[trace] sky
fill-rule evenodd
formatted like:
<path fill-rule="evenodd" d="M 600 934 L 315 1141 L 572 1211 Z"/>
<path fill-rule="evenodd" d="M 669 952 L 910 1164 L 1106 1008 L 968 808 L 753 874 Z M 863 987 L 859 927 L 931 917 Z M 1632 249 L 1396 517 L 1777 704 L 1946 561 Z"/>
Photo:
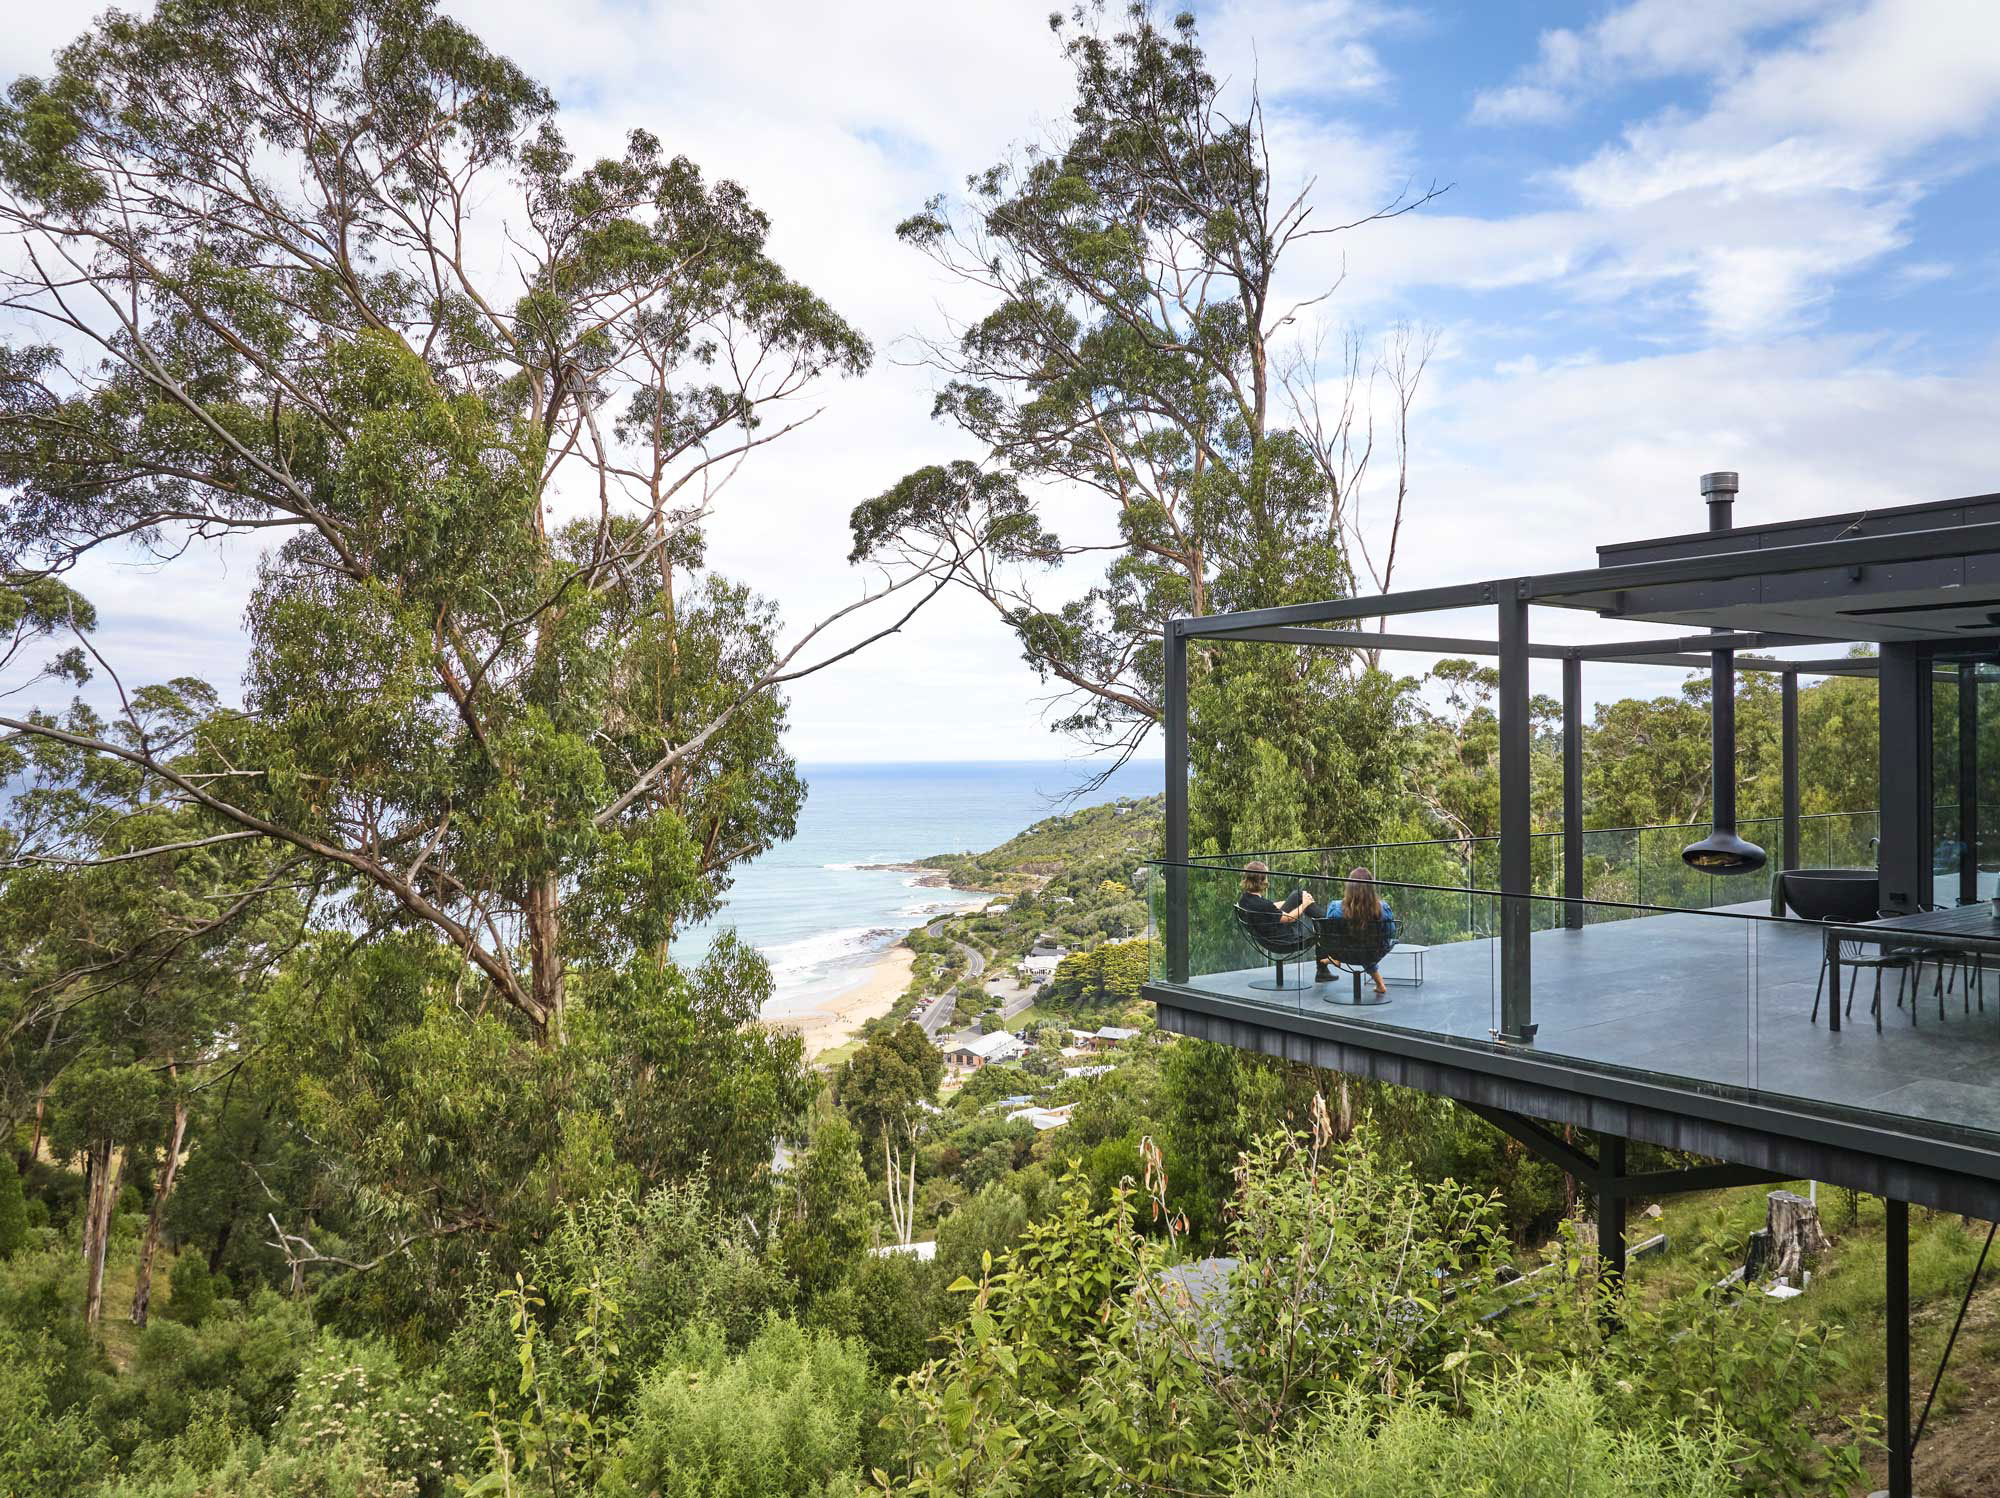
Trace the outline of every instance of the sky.
<path fill-rule="evenodd" d="M 1439 344 L 1413 415 L 1410 500 L 1395 586 L 1416 587 L 1591 565 L 1596 544 L 1702 528 L 1698 475 L 1722 467 L 1741 472 L 1743 522 L 2000 490 L 2000 6 L 1985 0 L 1633 0 L 1620 4 L 1227 0 L 1197 9 L 1212 68 L 1240 102 L 1254 80 L 1267 107 L 1276 177 L 1312 192 L 1317 222 L 1346 222 L 1432 182 L 1450 189 L 1423 210 L 1315 242 L 1285 273 L 1302 296 L 1339 284 L 1303 336 L 1379 338 L 1398 321 L 1435 329 Z M 613 151 L 633 125 L 744 187 L 772 219 L 771 253 L 866 333 L 878 354 L 867 375 L 822 387 L 816 420 L 745 467 L 712 518 L 709 560 L 805 622 L 858 596 L 867 579 L 846 565 L 848 510 L 922 464 L 981 454 L 929 417 L 932 376 L 912 364 L 912 337 L 941 332 L 963 294 L 892 233 L 898 219 L 1064 119 L 1068 72 L 1040 3 L 646 3 L 642 0 L 453 0 L 445 7 L 552 87 L 580 151 Z M 1047 725 L 1048 695 L 984 603 L 956 591 L 928 606 L 903 633 L 793 690 L 791 749 L 804 762 L 1050 758 L 1073 751 Z M 240 615 L 255 555 L 240 548 L 159 568 L 103 562 L 76 579 L 100 608 L 99 645 L 131 681 L 190 671 L 232 689 L 243 667 Z M 0 76 L 39 70 L 99 5 L 44 0 L 0 27 Z M 1593 697 L 1672 691 L 1674 672 L 1606 666 L 1586 674 Z M 1054 500 L 1066 535 L 1104 539 L 1112 518 L 1077 498 Z M 1538 611 L 1539 639 L 1605 638 L 1597 620 Z M 1420 627 L 1490 636 L 1490 620 L 1431 615 Z"/>

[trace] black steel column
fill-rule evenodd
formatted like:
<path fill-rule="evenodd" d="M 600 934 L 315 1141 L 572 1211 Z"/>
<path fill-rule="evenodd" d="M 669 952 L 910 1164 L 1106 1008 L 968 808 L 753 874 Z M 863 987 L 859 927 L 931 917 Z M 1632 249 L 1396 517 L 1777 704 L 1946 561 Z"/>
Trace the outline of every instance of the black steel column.
<path fill-rule="evenodd" d="M 1933 894 L 1930 849 L 1924 840 L 1932 818 L 1928 815 L 1931 753 L 1931 689 L 1928 650 L 1918 644 L 1901 642 L 1882 645 L 1878 681 L 1879 763 L 1879 884 L 1881 909 L 1887 913 L 1910 913 L 1930 905 Z"/>
<path fill-rule="evenodd" d="M 1532 902 L 1524 897 L 1532 891 L 1528 605 L 1518 580 L 1498 584 L 1500 842 L 1500 1037 L 1523 1042 L 1532 1040 L 1531 954 Z"/>
<path fill-rule="evenodd" d="M 1601 1273 L 1614 1280 L 1622 1294 L 1627 1268 L 1626 1232 L 1628 1203 L 1624 1182 L 1626 1174 L 1626 1139 L 1613 1135 L 1600 1137 L 1598 1195 L 1598 1252 Z"/>
<path fill-rule="evenodd" d="M 1959 900 L 1968 905 L 1978 901 L 1979 838 L 1977 665 L 1973 662 L 1961 662 L 1958 669 L 1959 807 L 1958 836 L 1961 846 Z"/>
<path fill-rule="evenodd" d="M 1582 763 L 1582 660 L 1571 655 L 1563 660 L 1563 795 L 1562 818 L 1563 854 L 1563 894 L 1569 901 L 1580 901 L 1584 892 L 1583 782 Z M 1579 930 L 1584 924 L 1584 909 L 1579 903 L 1565 906 L 1565 926 Z"/>
<path fill-rule="evenodd" d="M 1782 869 L 1799 869 L 1802 865 L 1801 840 L 1801 804 L 1799 770 L 1799 698 L 1798 679 L 1796 671 L 1783 671 L 1781 677 L 1782 846 Z"/>
<path fill-rule="evenodd" d="M 1888 1498 L 1912 1498 L 1909 1379 L 1908 1202 L 1892 1199 L 1886 1201 L 1886 1280 L 1887 1360 L 1886 1383 L 1888 1470 Z"/>
<path fill-rule="evenodd" d="M 1165 630 L 1165 751 L 1166 967 L 1168 981 L 1185 983 L 1189 978 L 1188 859 L 1189 848 L 1187 747 L 1188 739 L 1188 654 L 1186 637 L 1179 631 L 1180 620 L 1169 619 Z"/>

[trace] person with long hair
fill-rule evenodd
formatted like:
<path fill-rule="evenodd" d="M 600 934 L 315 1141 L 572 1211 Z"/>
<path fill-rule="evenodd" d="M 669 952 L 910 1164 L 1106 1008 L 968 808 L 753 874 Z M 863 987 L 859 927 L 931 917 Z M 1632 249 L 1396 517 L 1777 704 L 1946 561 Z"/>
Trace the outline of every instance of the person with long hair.
<path fill-rule="evenodd" d="M 1304 888 L 1294 890 L 1281 904 L 1269 898 L 1269 868 L 1259 860 L 1244 864 L 1238 907 L 1247 913 L 1265 944 L 1273 948 L 1292 947 L 1301 952 L 1311 945 L 1316 948 L 1315 982 L 1329 982 L 1333 978 L 1328 951 L 1327 913 Z M 1286 931 L 1301 921 L 1310 921 L 1305 934 Z"/>
<path fill-rule="evenodd" d="M 1340 924 L 1349 940 L 1364 944 L 1371 934 L 1370 927 L 1379 928 L 1380 956 L 1386 956 L 1395 943 L 1396 929 L 1394 914 L 1388 903 L 1380 898 L 1372 871 L 1364 865 L 1349 870 L 1341 899 L 1334 902 L 1329 919 Z M 1386 985 L 1378 970 L 1379 958 L 1363 965 L 1363 970 L 1372 978 L 1377 996 L 1386 994 Z"/>

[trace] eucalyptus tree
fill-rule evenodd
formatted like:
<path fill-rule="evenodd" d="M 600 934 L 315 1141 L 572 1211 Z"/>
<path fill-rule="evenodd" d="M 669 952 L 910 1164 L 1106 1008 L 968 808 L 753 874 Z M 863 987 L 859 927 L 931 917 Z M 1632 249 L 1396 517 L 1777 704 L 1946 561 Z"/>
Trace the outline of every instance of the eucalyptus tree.
<path fill-rule="evenodd" d="M 189 807 L 304 856 L 337 884 L 342 924 L 422 929 L 445 945 L 538 1044 L 561 1043 L 573 963 L 661 962 L 674 931 L 715 908 L 736 862 L 792 832 L 803 786 L 781 743 L 784 686 L 892 630 L 938 587 L 949 556 L 863 589 L 832 615 L 786 634 L 772 603 L 704 570 L 703 523 L 749 458 L 815 414 L 803 401 L 824 380 L 866 368 L 868 341 L 766 253 L 767 221 L 744 194 L 634 129 L 619 156 L 580 165 L 559 130 L 549 91 L 424 0 L 165 0 L 146 21 L 112 13 L 59 55 L 52 75 L 16 81 L 0 114 L 0 222 L 10 235 L 3 295 L 19 335 L 0 350 L 0 563 L 17 582 L 60 574 L 99 547 L 138 543 L 175 563 L 196 541 L 244 539 L 263 546 L 245 623 L 253 646 L 244 711 L 216 713 L 185 741 L 167 745 L 134 724 L 124 740 L 28 716 L 0 717 L 0 726 L 125 763 Z"/>
<path fill-rule="evenodd" d="M 1351 595 L 1367 426 L 1349 379 L 1342 407 L 1321 411 L 1317 373 L 1292 345 L 1298 324 L 1332 293 L 1325 284 L 1292 294 L 1287 266 L 1310 241 L 1356 228 L 1315 218 L 1312 180 L 1291 191 L 1274 174 L 1262 105 L 1254 92 L 1233 117 L 1187 13 L 1162 28 L 1140 4 L 1108 35 L 1098 6 L 1051 18 L 1074 69 L 1075 104 L 1055 139 L 969 177 L 962 199 L 934 198 L 897 232 L 985 304 L 983 314 L 919 345 L 940 380 L 933 415 L 973 437 L 987 458 L 922 467 L 853 512 L 854 557 L 905 561 L 926 575 L 941 551 L 960 562 L 956 575 L 1013 631 L 1029 664 L 1062 694 L 1058 728 L 1128 758 L 1162 714 L 1164 619 Z M 1203 650 L 1194 664 L 1198 683 L 1230 675 L 1257 679 L 1207 714 L 1198 691 L 1192 751 L 1202 772 L 1249 764 L 1255 744 L 1281 745 L 1289 777 L 1317 786 L 1317 807 L 1293 800 L 1307 835 L 1344 840 L 1366 798 L 1342 794 L 1381 770 L 1368 748 L 1396 726 L 1397 684 L 1359 681 L 1371 663 L 1322 652 Z M 1104 558 L 1102 575 L 1081 596 L 1050 603 L 1037 576 L 1087 554 Z M 1100 533 L 1080 539 L 1053 524 L 1049 499 L 1064 492 L 1094 500 Z M 1200 824 L 1226 844 L 1243 803 L 1237 797 L 1196 808 Z M 1422 366 L 1405 357 L 1389 374 L 1412 391 Z M 1416 207 L 1426 195 L 1399 198 L 1361 223 Z M 1368 560 L 1379 581 L 1392 565 L 1386 551 Z"/>
<path fill-rule="evenodd" d="M 299 932 L 306 861 L 165 796 L 133 765 L 44 736 L 30 736 L 15 750 L 0 880 L 0 1117 L 19 1118 L 33 1106 L 37 1140 L 83 1162 L 88 1186 L 81 1247 L 86 1267 L 86 1320 L 98 1320 L 113 1206 L 130 1161 L 157 1159 L 150 1211 L 136 1267 L 132 1320 L 144 1326 L 150 1305 L 152 1271 L 186 1146 L 193 1095 L 234 1052 L 255 993 L 274 971 Z M 134 693 L 128 723 L 102 724 L 82 706 L 58 720 L 67 734 L 132 744 L 141 736 L 183 736 L 214 707 L 212 696 L 194 682 Z"/>
<path fill-rule="evenodd" d="M 916 1023 L 908 1022 L 865 1043 L 844 1066 L 838 1080 L 837 1099 L 862 1134 L 875 1136 L 881 1142 L 884 1177 L 892 1229 L 898 1243 L 909 1244 L 915 1228 L 918 1144 L 925 1122 L 924 1107 L 932 1105 L 944 1072 L 943 1054 Z"/>

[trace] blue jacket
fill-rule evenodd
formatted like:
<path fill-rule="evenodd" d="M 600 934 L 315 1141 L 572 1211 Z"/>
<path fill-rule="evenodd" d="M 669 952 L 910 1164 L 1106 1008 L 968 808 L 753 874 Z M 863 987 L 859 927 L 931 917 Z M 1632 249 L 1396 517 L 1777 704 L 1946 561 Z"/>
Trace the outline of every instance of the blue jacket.
<path fill-rule="evenodd" d="M 1387 901 L 1383 901 L 1381 908 L 1381 920 L 1385 952 L 1396 944 L 1397 937 L 1397 928 L 1393 910 Z M 1330 919 L 1339 920 L 1342 916 L 1342 900 L 1335 900 L 1331 906 Z"/>

